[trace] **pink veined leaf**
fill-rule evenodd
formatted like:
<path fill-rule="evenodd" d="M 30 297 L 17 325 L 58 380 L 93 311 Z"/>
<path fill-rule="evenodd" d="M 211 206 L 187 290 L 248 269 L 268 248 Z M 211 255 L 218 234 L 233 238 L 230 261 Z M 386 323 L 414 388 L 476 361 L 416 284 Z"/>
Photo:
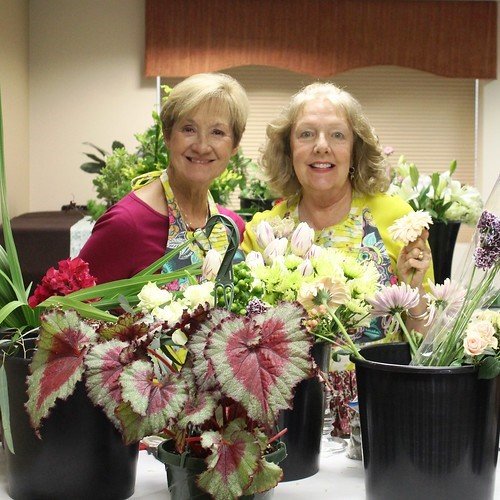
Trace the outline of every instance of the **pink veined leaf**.
<path fill-rule="evenodd" d="M 180 428 L 186 428 L 189 424 L 196 425 L 201 425 L 212 417 L 218 405 L 218 398 L 209 392 L 205 392 L 198 394 L 191 394 L 178 417 L 177 426 Z"/>
<path fill-rule="evenodd" d="M 26 406 L 34 429 L 38 430 L 42 419 L 46 417 L 58 398 L 67 399 L 73 392 L 77 383 L 82 377 L 84 370 L 84 357 L 90 344 L 95 341 L 97 336 L 94 330 L 73 311 L 60 311 L 56 310 L 42 315 L 38 345 L 30 366 L 31 375 L 27 378 L 28 388 L 28 399 Z"/>
<path fill-rule="evenodd" d="M 121 387 L 119 378 L 124 368 L 122 352 L 130 345 L 126 342 L 117 340 L 113 340 L 96 345 L 90 348 L 85 358 L 86 369 L 86 384 L 88 396 L 95 405 L 100 406 L 111 421 L 121 430 L 121 426 L 119 420 L 115 415 L 115 411 L 118 405 L 122 402 Z"/>
<path fill-rule="evenodd" d="M 276 486 L 283 477 L 283 471 L 278 465 L 267 461 L 264 455 L 268 447 L 268 436 L 257 427 L 253 431 L 256 441 L 259 443 L 261 451 L 261 456 L 258 461 L 256 469 L 252 477 L 251 483 L 249 485 L 244 491 L 244 495 L 252 495 L 270 490 Z"/>
<path fill-rule="evenodd" d="M 221 322 L 229 317 L 236 318 L 237 316 L 224 309 L 213 309 L 211 312 L 211 318 L 200 324 L 200 327 L 189 336 L 188 349 L 193 361 L 193 371 L 196 383 L 200 390 L 210 390 L 216 387 L 217 383 L 215 379 L 215 372 L 212 364 L 205 356 L 205 350 L 207 345 L 207 341 L 214 328 L 218 328 Z"/>
<path fill-rule="evenodd" d="M 190 424 L 198 426 L 212 418 L 219 403 L 221 393 L 217 390 L 203 391 L 198 390 L 195 382 L 195 378 L 190 361 L 189 361 L 181 368 L 180 377 L 184 382 L 188 390 L 188 398 L 183 408 L 177 417 L 176 427 L 180 429 L 184 429 Z"/>
<path fill-rule="evenodd" d="M 297 303 L 283 302 L 263 313 L 251 315 L 250 317 L 230 317 L 213 326 L 206 350 L 206 355 L 213 360 L 217 379 L 223 392 L 244 406 L 250 418 L 270 426 L 274 424 L 279 410 L 289 408 L 292 400 L 294 387 L 302 380 L 311 376 L 313 372 L 313 363 L 309 353 L 313 340 L 302 325 L 305 310 Z"/>
<path fill-rule="evenodd" d="M 257 468 L 260 454 L 260 447 L 254 435 L 244 429 L 246 423 L 241 418 L 231 422 L 221 434 L 213 431 L 202 434 L 202 446 L 211 450 L 212 454 L 207 457 L 206 461 L 208 466 L 206 471 L 199 475 L 197 481 L 198 486 L 219 500 L 232 500 L 242 495 L 249 484 Z"/>
<path fill-rule="evenodd" d="M 179 376 L 179 373 L 169 372 L 160 378 L 156 377 L 152 362 L 138 360 L 125 367 L 120 377 L 120 383 L 122 387 L 122 395 L 124 402 L 129 405 L 120 405 L 117 411 L 117 415 L 121 422 L 126 439 L 129 441 L 135 437 L 141 438 L 145 435 L 157 433 L 167 426 L 169 420 L 177 415 L 182 409 L 188 398 L 186 385 Z M 139 417 L 134 417 L 131 413 L 135 413 Z"/>

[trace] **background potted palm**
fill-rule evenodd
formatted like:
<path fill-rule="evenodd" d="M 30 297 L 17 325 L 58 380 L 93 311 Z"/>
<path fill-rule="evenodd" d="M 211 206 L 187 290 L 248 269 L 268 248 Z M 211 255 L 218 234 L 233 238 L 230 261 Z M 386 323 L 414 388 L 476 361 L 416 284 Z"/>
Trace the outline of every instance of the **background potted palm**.
<path fill-rule="evenodd" d="M 447 171 L 425 175 L 420 174 L 415 164 L 408 162 L 404 156 L 400 156 L 397 166 L 392 170 L 392 180 L 389 193 L 397 194 L 410 204 L 415 211 L 423 210 L 430 214 L 433 219 L 433 223 L 429 230 L 429 243 L 432 251 L 435 282 L 442 284 L 446 278 L 450 278 L 453 253 L 459 229 L 462 223 L 472 226 L 476 224 L 481 213 L 483 203 L 480 195 L 476 188 L 468 185 L 463 185 L 452 177 L 457 167 L 457 161 L 452 161 Z"/>
<path fill-rule="evenodd" d="M 368 499 L 407 498 L 465 498 L 492 499 L 498 450 L 500 423 L 500 396 L 498 377 L 500 370 L 500 311 L 488 308 L 497 301 L 500 292 L 498 271 L 500 267 L 500 219 L 493 213 L 498 213 L 498 181 L 486 209 L 481 216 L 462 279 L 456 283 L 448 279 L 442 284 L 429 284 L 428 301 L 428 331 L 420 346 L 414 338 L 413 344 L 387 344 L 373 345 L 353 352 L 357 378 L 366 490 Z M 404 313 L 420 301 L 418 291 L 404 284 L 381 289 L 372 300 L 374 315 L 382 315 L 402 324 Z"/>

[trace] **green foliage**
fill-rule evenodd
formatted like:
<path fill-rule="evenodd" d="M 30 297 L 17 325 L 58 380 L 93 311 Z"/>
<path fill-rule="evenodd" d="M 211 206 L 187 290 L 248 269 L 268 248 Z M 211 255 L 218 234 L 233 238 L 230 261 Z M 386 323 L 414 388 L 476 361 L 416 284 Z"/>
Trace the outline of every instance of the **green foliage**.
<path fill-rule="evenodd" d="M 89 200 L 87 203 L 87 207 L 86 207 L 89 215 L 91 216 L 93 220 L 97 220 L 101 215 L 103 215 L 107 208 L 106 204 L 98 202 L 97 200 Z"/>
<path fill-rule="evenodd" d="M 210 191 L 216 203 L 223 205 L 227 205 L 229 201 L 231 193 L 238 187 L 242 189 L 245 183 L 248 167 L 254 163 L 251 158 L 244 156 L 240 147 L 235 155 L 232 156 L 226 170 L 217 178 L 213 181 L 210 187 Z"/>
<path fill-rule="evenodd" d="M 152 112 L 153 124 L 145 132 L 135 134 L 138 145 L 134 153 L 128 152 L 122 143 L 114 141 L 112 145 L 112 154 L 91 143 L 86 143 L 95 149 L 98 154 L 84 153 L 93 161 L 82 164 L 80 168 L 86 172 L 98 174 L 93 181 L 99 201 L 89 200 L 87 207 L 90 215 L 95 221 L 108 208 L 132 190 L 132 180 L 136 177 L 149 172 L 165 169 L 169 162 L 169 155 L 163 140 L 161 121 L 158 113 Z M 167 97 L 171 89 L 163 86 L 164 91 Z"/>
<path fill-rule="evenodd" d="M 258 199 L 262 200 L 275 199 L 276 197 L 270 189 L 268 183 L 262 180 L 254 178 L 242 189 L 241 196 L 253 199 Z"/>
<path fill-rule="evenodd" d="M 105 167 L 106 163 L 105 159 L 110 153 L 92 143 L 88 142 L 84 142 L 84 144 L 88 145 L 95 149 L 99 155 L 99 156 L 93 153 L 84 153 L 88 158 L 93 161 L 84 163 L 80 167 L 82 170 L 88 173 L 100 173 L 103 168 Z M 112 144 L 112 151 L 119 148 L 124 148 L 124 145 L 120 142 L 115 140 Z"/>

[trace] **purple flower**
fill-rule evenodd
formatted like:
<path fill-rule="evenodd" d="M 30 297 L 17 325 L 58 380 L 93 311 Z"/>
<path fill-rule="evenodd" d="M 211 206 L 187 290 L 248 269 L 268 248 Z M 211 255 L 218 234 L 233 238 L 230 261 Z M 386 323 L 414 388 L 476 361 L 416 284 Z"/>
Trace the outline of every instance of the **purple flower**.
<path fill-rule="evenodd" d="M 376 293 L 373 299 L 367 299 L 369 303 L 373 306 L 372 316 L 376 317 L 381 316 L 393 315 L 396 313 L 401 313 L 418 305 L 420 300 L 418 289 L 413 288 L 405 283 L 398 285 L 386 286 Z"/>
<path fill-rule="evenodd" d="M 492 268 L 498 261 L 500 257 L 500 219 L 491 212 L 484 210 L 480 218 L 477 227 L 479 234 L 479 244 L 474 253 L 475 263 L 478 268 L 486 270 Z"/>

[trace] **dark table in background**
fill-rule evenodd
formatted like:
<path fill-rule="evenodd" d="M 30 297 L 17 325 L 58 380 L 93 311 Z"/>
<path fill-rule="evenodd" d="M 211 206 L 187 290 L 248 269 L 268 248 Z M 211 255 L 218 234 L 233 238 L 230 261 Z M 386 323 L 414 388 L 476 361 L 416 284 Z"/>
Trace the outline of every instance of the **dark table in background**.
<path fill-rule="evenodd" d="M 84 216 L 84 212 L 76 210 L 61 211 L 34 212 L 23 214 L 11 219 L 12 230 L 23 274 L 25 285 L 33 282 L 33 290 L 50 267 L 56 266 L 59 261 L 68 258 L 70 254 L 70 228 Z M 0 232 L 0 240 L 4 247 L 3 233 Z"/>

